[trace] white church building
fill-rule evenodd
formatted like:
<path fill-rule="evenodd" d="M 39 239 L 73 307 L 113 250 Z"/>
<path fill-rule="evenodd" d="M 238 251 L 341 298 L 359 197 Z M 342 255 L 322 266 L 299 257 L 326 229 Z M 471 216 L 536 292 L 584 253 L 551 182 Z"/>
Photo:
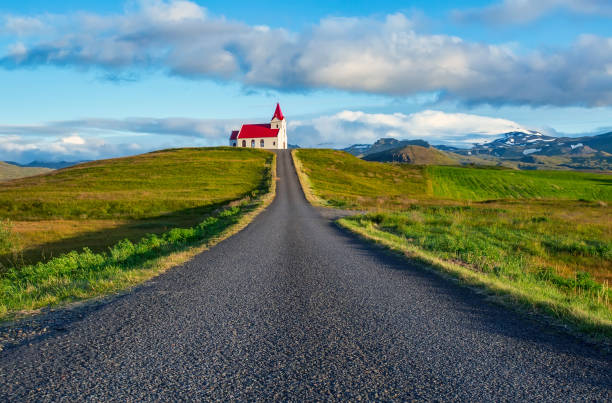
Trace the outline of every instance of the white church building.
<path fill-rule="evenodd" d="M 229 145 L 233 147 L 265 148 L 268 149 L 287 149 L 286 120 L 283 115 L 279 104 L 277 103 L 275 112 L 269 124 L 243 124 L 240 130 L 236 130 L 232 131 L 229 141 Z"/>

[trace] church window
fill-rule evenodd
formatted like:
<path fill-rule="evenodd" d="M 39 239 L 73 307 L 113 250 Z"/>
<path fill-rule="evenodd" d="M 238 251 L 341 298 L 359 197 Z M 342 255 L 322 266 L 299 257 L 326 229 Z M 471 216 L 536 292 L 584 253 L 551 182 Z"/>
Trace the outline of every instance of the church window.
<path fill-rule="evenodd" d="M 273 146 L 277 145 L 276 144 L 275 140 L 273 143 Z"/>
<path fill-rule="evenodd" d="M 265 142 L 264 144 L 264 140 L 262 138 L 260 141 L 260 147 L 262 147 L 263 149 Z"/>
<path fill-rule="evenodd" d="M 244 139 L 242 142 L 242 147 L 246 147 L 246 142 Z"/>
<path fill-rule="evenodd" d="M 255 140 L 251 140 L 251 148 L 255 148 Z"/>

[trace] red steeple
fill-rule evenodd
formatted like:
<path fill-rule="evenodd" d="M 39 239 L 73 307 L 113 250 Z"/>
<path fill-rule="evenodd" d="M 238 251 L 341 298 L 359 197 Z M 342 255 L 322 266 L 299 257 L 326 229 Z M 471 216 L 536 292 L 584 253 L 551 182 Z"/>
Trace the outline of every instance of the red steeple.
<path fill-rule="evenodd" d="M 276 118 L 283 121 L 284 117 L 281 110 L 279 103 L 277 103 L 276 109 L 275 111 L 272 119 Z"/>

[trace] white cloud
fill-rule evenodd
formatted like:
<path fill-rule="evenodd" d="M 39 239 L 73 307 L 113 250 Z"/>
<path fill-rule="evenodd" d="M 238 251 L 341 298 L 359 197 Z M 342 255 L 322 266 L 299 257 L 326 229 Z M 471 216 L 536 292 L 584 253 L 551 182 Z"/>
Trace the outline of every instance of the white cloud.
<path fill-rule="evenodd" d="M 19 35 L 30 35 L 39 33 L 45 29 L 45 25 L 40 19 L 32 17 L 8 16 L 4 18 L 4 26 L 0 29 L 0 33 L 4 32 L 9 33 L 13 33 Z"/>
<path fill-rule="evenodd" d="M 153 0 L 147 1 L 141 0 L 138 2 L 141 6 L 142 14 L 152 20 L 166 22 L 170 22 L 174 23 L 189 20 L 204 20 L 206 14 L 205 9 L 190 1 L 186 1 L 178 0 L 167 2 L 160 0 Z"/>
<path fill-rule="evenodd" d="M 75 134 L 67 137 L 63 137 L 60 141 L 65 144 L 80 145 L 84 145 L 85 144 L 85 140 L 81 137 Z"/>
<path fill-rule="evenodd" d="M 61 138 L 44 138 L 28 136 L 0 136 L 0 160 L 7 161 L 14 161 L 22 163 L 28 163 L 32 161 L 72 161 L 91 160 L 129 155 L 151 150 L 157 148 L 153 146 L 145 146 L 133 143 L 112 143 L 100 138 L 92 137 L 83 138 L 78 136 L 73 136 Z"/>
<path fill-rule="evenodd" d="M 491 23 L 518 23 L 518 24 L 531 22 L 551 12 L 558 10 L 567 10 L 574 13 L 592 15 L 601 15 L 608 16 L 612 15 L 612 2 L 609 0 L 504 0 L 501 2 L 490 6 L 464 11 L 455 11 L 455 16 L 461 20 L 468 20 L 483 21 Z"/>
<path fill-rule="evenodd" d="M 212 141 L 217 141 L 242 123 L 238 119 L 200 119 L 173 117 L 169 118 L 153 118 L 133 117 L 135 118 L 117 119 L 87 118 L 78 120 L 50 122 L 38 125 L 0 125 L 0 135 L 11 136 L 48 136 L 60 138 L 64 143 L 80 144 L 84 141 L 82 137 L 75 133 L 86 133 L 90 135 L 122 135 L 126 133 L 135 133 L 191 137 L 196 137 Z"/>
<path fill-rule="evenodd" d="M 230 130 L 240 127 L 241 121 L 230 119 L 225 120 L 180 118 L 128 118 L 126 119 L 87 119 L 51 122 L 37 125 L 0 125 L 0 160 L 27 162 L 34 160 L 68 160 L 73 161 L 115 157 L 165 148 L 192 146 L 205 146 L 226 145 Z"/>
<path fill-rule="evenodd" d="M 62 16 L 38 16 L 38 20 L 55 28 L 44 36 L 20 37 L 10 52 L 0 56 L 0 65 L 10 69 L 46 65 L 103 69 L 112 74 L 160 70 L 171 74 L 197 79 L 209 79 L 239 82 L 248 87 L 269 88 L 288 91 L 306 89 L 329 88 L 351 91 L 403 96 L 432 92 L 471 103 L 549 105 L 612 105 L 612 79 L 606 68 L 612 63 L 612 38 L 584 36 L 567 48 L 526 53 L 503 44 L 493 45 L 467 41 L 454 36 L 417 33 L 412 22 L 402 14 L 389 15 L 383 18 L 327 18 L 302 33 L 269 27 L 254 26 L 209 15 L 205 9 L 190 1 L 143 0 L 120 15 L 70 14 Z"/>
<path fill-rule="evenodd" d="M 321 117 L 306 121 L 289 122 L 288 133 L 291 143 L 296 143 L 301 146 L 314 147 L 320 146 L 333 147 L 342 147 L 357 143 L 371 143 L 380 138 L 389 137 L 400 139 L 422 139 L 434 144 L 448 144 L 466 146 L 476 142 L 488 141 L 502 133 L 513 131 L 526 131 L 524 127 L 517 123 L 509 120 L 462 113 L 449 113 L 431 110 L 426 110 L 421 112 L 410 114 L 395 113 L 391 114 L 371 114 L 359 111 L 343 111 L 334 115 Z"/>
<path fill-rule="evenodd" d="M 23 43 L 22 42 L 18 42 L 13 44 L 9 45 L 8 52 L 8 54 L 12 56 L 15 60 L 20 60 L 27 56 L 27 49 Z"/>

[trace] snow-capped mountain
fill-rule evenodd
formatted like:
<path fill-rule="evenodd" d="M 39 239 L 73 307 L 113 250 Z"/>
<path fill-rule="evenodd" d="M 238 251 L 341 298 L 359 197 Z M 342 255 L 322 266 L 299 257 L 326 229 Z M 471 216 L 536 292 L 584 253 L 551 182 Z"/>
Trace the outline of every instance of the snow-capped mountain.
<path fill-rule="evenodd" d="M 612 133 L 608 133 L 596 136 L 573 138 L 548 136 L 536 131 L 529 131 L 525 132 L 511 132 L 502 134 L 499 138 L 490 142 L 482 144 L 475 144 L 470 150 L 459 150 L 453 151 L 466 155 L 488 155 L 505 158 L 519 158 L 530 155 L 544 155 L 548 156 L 565 155 L 587 155 L 601 152 L 608 153 L 612 151 Z"/>
<path fill-rule="evenodd" d="M 471 149 L 465 149 L 442 145 L 431 146 L 424 140 L 410 140 L 380 139 L 372 145 L 362 144 L 356 144 L 343 150 L 359 157 L 364 158 L 388 150 L 398 150 L 409 145 L 419 145 L 426 148 L 432 147 L 445 152 L 451 157 L 462 163 L 487 164 L 497 164 L 524 169 L 587 169 L 612 170 L 612 132 L 605 133 L 600 135 L 571 138 L 565 137 L 552 137 L 536 131 L 515 131 L 501 134 L 495 140 L 482 144 L 475 144 Z"/>

